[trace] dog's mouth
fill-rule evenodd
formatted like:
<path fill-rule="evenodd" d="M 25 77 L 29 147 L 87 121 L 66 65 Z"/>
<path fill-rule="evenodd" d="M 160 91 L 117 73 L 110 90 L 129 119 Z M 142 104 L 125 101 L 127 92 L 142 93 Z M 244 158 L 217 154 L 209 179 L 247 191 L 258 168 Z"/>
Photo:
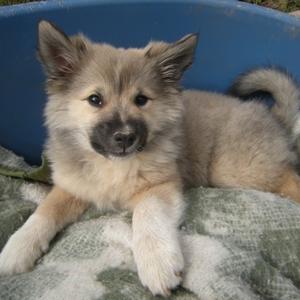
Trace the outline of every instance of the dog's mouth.
<path fill-rule="evenodd" d="M 134 155 L 143 151 L 146 143 L 142 143 L 134 147 L 129 148 L 125 149 L 124 147 L 121 151 L 117 151 L 106 149 L 100 144 L 96 142 L 93 142 L 91 143 L 94 150 L 98 153 L 106 157 L 115 158 L 126 158 Z"/>
<path fill-rule="evenodd" d="M 117 152 L 109 152 L 109 154 L 110 156 L 123 158 L 129 156 L 130 156 L 143 151 L 144 150 L 144 146 L 139 146 L 134 149 L 130 150 L 123 149 L 123 151 Z"/>

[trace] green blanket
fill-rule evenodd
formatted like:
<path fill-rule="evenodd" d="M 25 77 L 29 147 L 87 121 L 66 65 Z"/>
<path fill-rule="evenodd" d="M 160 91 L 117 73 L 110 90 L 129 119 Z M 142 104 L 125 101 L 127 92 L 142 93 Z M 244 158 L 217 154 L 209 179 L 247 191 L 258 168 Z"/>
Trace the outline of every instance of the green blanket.
<path fill-rule="evenodd" d="M 248 190 L 210 189 L 201 188 L 187 191 L 186 200 L 188 205 L 184 222 L 181 227 L 181 236 L 186 264 L 183 285 L 172 293 L 171 298 L 180 300 L 199 299 L 219 300 L 232 299 L 236 300 L 275 299 L 300 299 L 300 206 L 290 201 L 271 194 Z M 85 213 L 80 221 L 70 226 L 58 235 L 52 243 L 49 252 L 40 260 L 32 272 L 11 276 L 0 277 L 0 300 L 31 299 L 60 299 L 67 300 L 112 299 L 116 300 L 131 299 L 142 300 L 153 299 L 150 293 L 143 288 L 138 280 L 131 250 L 131 231 L 129 214 L 124 212 L 103 214 L 92 208 Z M 6 175 L 0 175 L 0 250 L 4 245 L 6 240 L 26 219 L 48 192 L 49 186 L 40 182 L 45 180 L 45 168 L 31 168 L 24 161 L 5 149 L 0 148 L 0 173 Z M 42 180 L 37 176 L 31 177 L 36 171 L 40 172 Z"/>

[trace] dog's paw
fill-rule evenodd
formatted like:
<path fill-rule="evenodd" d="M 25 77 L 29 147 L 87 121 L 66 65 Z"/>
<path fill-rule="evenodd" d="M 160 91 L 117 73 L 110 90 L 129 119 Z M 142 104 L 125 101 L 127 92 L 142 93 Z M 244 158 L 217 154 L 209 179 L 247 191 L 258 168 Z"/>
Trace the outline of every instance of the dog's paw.
<path fill-rule="evenodd" d="M 41 225 L 38 219 L 32 216 L 16 233 L 12 235 L 3 249 L 0 255 L 0 275 L 10 275 L 24 272 L 28 271 L 33 267 L 35 262 L 48 248 L 48 241 L 44 236 L 43 238 L 41 234 L 39 225 Z"/>
<path fill-rule="evenodd" d="M 170 296 L 171 290 L 177 287 L 180 283 L 182 279 L 181 276 L 184 265 L 184 262 L 181 250 L 177 241 L 170 241 L 166 242 L 165 240 L 156 239 L 152 237 L 142 239 L 138 244 L 134 246 L 134 255 L 137 266 L 139 277 L 143 285 L 149 289 L 153 295 L 161 295 L 165 297 Z"/>

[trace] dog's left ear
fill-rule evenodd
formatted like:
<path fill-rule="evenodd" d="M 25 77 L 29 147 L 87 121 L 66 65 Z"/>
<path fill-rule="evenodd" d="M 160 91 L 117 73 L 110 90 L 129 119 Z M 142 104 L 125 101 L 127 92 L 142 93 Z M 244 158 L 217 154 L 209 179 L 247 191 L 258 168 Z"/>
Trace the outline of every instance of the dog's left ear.
<path fill-rule="evenodd" d="M 38 55 L 45 69 L 49 79 L 56 80 L 61 80 L 70 77 L 77 71 L 88 51 L 89 45 L 89 41 L 84 37 L 79 35 L 72 37 L 67 36 L 66 34 L 53 24 L 44 20 L 39 23 L 38 30 Z"/>
<path fill-rule="evenodd" d="M 189 34 L 178 41 L 172 44 L 161 42 L 155 42 L 151 43 L 146 47 L 145 56 L 149 58 L 154 59 L 162 78 L 166 83 L 171 84 L 177 84 L 181 78 L 184 72 L 193 62 L 194 57 L 198 39 L 198 34 Z"/>

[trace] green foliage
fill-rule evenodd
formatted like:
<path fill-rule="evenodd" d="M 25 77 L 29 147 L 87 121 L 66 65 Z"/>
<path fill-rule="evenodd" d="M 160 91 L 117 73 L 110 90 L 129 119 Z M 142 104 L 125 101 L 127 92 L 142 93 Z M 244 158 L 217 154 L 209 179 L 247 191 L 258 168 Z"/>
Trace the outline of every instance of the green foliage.
<path fill-rule="evenodd" d="M 10 5 L 23 3 L 34 2 L 34 0 L 0 0 L 0 6 Z"/>
<path fill-rule="evenodd" d="M 300 0 L 244 0 L 244 2 L 246 2 L 264 6 L 271 8 L 280 10 L 285 12 L 289 12 L 300 9 Z"/>

